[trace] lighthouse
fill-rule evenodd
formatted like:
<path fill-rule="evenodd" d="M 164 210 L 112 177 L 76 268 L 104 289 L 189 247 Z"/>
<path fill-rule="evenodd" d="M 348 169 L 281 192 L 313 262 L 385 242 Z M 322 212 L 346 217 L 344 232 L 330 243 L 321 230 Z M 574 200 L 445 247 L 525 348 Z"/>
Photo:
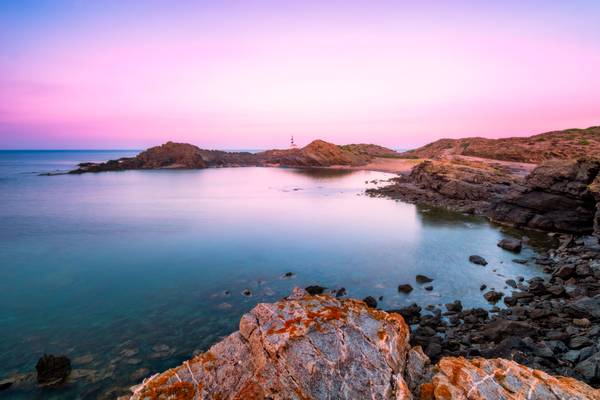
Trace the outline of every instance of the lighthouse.
<path fill-rule="evenodd" d="M 290 146 L 292 149 L 296 149 L 297 147 L 297 146 L 294 141 L 294 137 L 292 135 L 291 138 Z"/>

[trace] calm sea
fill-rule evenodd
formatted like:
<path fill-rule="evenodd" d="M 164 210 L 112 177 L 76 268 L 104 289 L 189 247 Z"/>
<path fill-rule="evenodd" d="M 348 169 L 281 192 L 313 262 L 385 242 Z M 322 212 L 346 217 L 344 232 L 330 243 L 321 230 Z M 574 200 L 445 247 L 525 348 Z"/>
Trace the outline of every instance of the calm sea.
<path fill-rule="evenodd" d="M 132 155 L 136 152 L 94 151 L 1 151 L 0 160 L 0 380 L 15 375 L 30 382 L 36 361 L 43 353 L 66 354 L 74 361 L 71 383 L 60 389 L 38 389 L 32 384 L 21 384 L 0 393 L 8 398 L 113 398 L 147 375 L 176 365 L 237 329 L 240 316 L 259 302 L 271 302 L 288 294 L 294 286 L 317 284 L 331 288 L 345 287 L 351 297 L 384 296 L 378 305 L 385 309 L 402 307 L 411 303 L 440 304 L 460 298 L 466 306 L 487 306 L 479 289 L 481 283 L 503 290 L 505 279 L 539 274 L 540 270 L 510 262 L 515 256 L 495 246 L 505 233 L 481 219 L 426 209 L 394 201 L 363 196 L 364 189 L 376 185 L 370 181 L 389 179 L 392 175 L 377 172 L 256 168 L 134 171 L 76 175 L 41 176 L 37 174 L 72 168 L 81 161 L 98 161 Z M 431 293 L 414 282 L 418 272 L 434 278 Z M 490 262 L 486 268 L 468 263 L 468 255 L 480 254 Z M 408 295 L 397 293 L 398 284 L 411 283 L 416 289 Z M 535 253 L 528 247 L 521 256 L 530 257 Z M 285 272 L 294 272 L 293 278 L 283 278 Z M 248 297 L 241 293 L 247 288 L 253 294 Z"/>

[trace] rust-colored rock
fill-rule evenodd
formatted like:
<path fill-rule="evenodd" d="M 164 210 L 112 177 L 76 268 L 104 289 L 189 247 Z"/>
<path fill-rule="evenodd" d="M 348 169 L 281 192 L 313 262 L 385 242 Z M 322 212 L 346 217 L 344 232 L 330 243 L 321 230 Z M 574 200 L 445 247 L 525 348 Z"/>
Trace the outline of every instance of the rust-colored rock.
<path fill-rule="evenodd" d="M 133 399 L 168 399 L 172 398 L 191 399 L 322 399 L 333 398 L 358 399 L 409 399 L 410 392 L 403 378 L 407 354 L 409 330 L 401 316 L 369 308 L 362 302 L 355 300 L 341 300 L 326 296 L 312 296 L 297 288 L 290 298 L 271 304 L 259 304 L 241 319 L 239 331 L 229 336 L 206 352 L 173 369 L 152 377 L 134 389 Z"/>
<path fill-rule="evenodd" d="M 489 359 L 477 358 L 469 360 L 462 358 L 447 357 L 440 360 L 435 369 L 435 373 L 431 382 L 421 385 L 420 400 L 494 400 L 498 399 L 525 400 L 535 399 L 544 400 L 595 400 L 600 399 L 600 391 L 574 379 L 562 377 L 553 377 L 541 371 L 528 368 L 513 361 L 502 359 Z"/>

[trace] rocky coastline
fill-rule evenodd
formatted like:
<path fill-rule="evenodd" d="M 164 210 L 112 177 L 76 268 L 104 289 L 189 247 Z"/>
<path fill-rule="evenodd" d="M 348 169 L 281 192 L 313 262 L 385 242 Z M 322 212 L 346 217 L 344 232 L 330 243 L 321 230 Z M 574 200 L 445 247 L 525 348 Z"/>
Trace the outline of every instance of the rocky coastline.
<path fill-rule="evenodd" d="M 231 152 L 201 149 L 191 144 L 169 142 L 143 151 L 136 156 L 107 161 L 102 163 L 80 163 L 77 169 L 68 172 L 71 174 L 147 169 L 200 169 L 214 167 L 246 167 L 250 166 L 315 167 L 346 166 L 353 167 L 367 165 L 374 157 L 385 156 L 398 156 L 396 151 L 372 144 L 355 144 L 340 146 L 320 140 L 316 140 L 302 148 L 296 148 L 280 150 L 269 150 L 257 153 L 243 152 Z"/>
<path fill-rule="evenodd" d="M 571 377 L 554 377 L 540 370 L 530 368 L 511 360 L 500 358 L 486 359 L 475 353 L 468 359 L 462 356 L 447 356 L 430 359 L 419 344 L 413 344 L 419 337 L 419 330 L 411 332 L 405 320 L 399 313 L 380 311 L 361 301 L 350 299 L 341 299 L 328 295 L 313 295 L 297 287 L 290 296 L 276 303 L 260 304 L 241 318 L 240 329 L 201 354 L 168 371 L 151 376 L 132 388 L 132 399 L 301 399 L 358 398 L 385 399 L 497 399 L 504 398 L 527 399 L 599 399 L 600 391 Z M 514 320 L 513 334 L 523 337 L 528 333 Z M 421 317 L 418 324 L 421 330 L 431 326 L 423 324 L 428 318 Z M 411 325 L 415 324 L 414 316 L 406 319 Z M 464 317 L 473 316 L 473 312 L 464 312 Z"/>

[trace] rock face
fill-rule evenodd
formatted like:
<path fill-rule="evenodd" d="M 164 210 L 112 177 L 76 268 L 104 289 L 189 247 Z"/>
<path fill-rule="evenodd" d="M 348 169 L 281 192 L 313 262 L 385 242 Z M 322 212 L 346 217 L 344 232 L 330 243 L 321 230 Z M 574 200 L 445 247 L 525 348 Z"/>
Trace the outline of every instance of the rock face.
<path fill-rule="evenodd" d="M 268 166 L 273 165 L 295 167 L 321 167 L 337 165 L 350 166 L 358 166 L 367 164 L 375 157 L 397 155 L 396 151 L 379 146 L 367 144 L 356 144 L 340 146 L 320 140 L 316 140 L 301 149 L 271 150 L 254 154 L 247 152 L 230 152 L 202 149 L 190 144 L 169 142 L 160 146 L 153 147 L 142 152 L 135 157 L 108 161 L 104 163 L 81 163 L 79 168 L 70 172 L 74 174 L 89 172 L 116 171 L 138 169 L 177 168 L 195 169 L 211 167 Z"/>
<path fill-rule="evenodd" d="M 502 359 L 489 359 L 476 358 L 469 360 L 462 358 L 449 357 L 441 360 L 436 367 L 432 381 L 421 386 L 421 400 L 501 399 L 530 399 L 561 400 L 565 399 L 582 400 L 600 399 L 600 392 L 574 379 L 561 377 L 555 378 L 541 371 L 528 368 L 515 362 Z"/>
<path fill-rule="evenodd" d="M 240 330 L 227 337 L 207 351 L 175 368 L 148 378 L 141 384 L 132 388 L 132 399 L 215 399 L 367 399 L 502 399 L 600 399 L 600 392 L 572 378 L 555 378 L 540 371 L 527 368 L 511 361 L 499 359 L 442 358 L 437 366 L 432 367 L 428 357 L 419 346 L 410 347 L 408 326 L 399 314 L 376 310 L 357 300 L 338 300 L 326 295 L 311 296 L 302 289 L 295 289 L 291 297 L 272 304 L 259 304 L 240 320 Z"/>
<path fill-rule="evenodd" d="M 408 350 L 408 328 L 401 316 L 368 308 L 364 303 L 354 300 L 338 300 L 328 296 L 311 296 L 301 290 L 296 290 L 288 299 L 272 304 L 260 304 L 241 318 L 239 331 L 229 336 L 206 352 L 176 368 L 150 378 L 134 390 L 133 399 L 168 398 L 169 394 L 179 394 L 179 398 L 266 399 L 326 399 L 335 394 L 341 398 L 402 399 L 409 398 L 409 391 L 403 377 Z"/>
<path fill-rule="evenodd" d="M 495 203 L 491 208 L 488 215 L 492 220 L 519 227 L 524 227 L 542 230 L 575 233 L 591 233 L 594 228 L 594 220 L 597 210 L 595 194 L 590 188 L 600 171 L 600 161 L 586 160 L 569 160 L 565 161 L 549 161 L 538 166 L 526 179 L 524 186 L 516 188 L 501 200 Z"/>
<path fill-rule="evenodd" d="M 571 159 L 584 156 L 598 158 L 600 154 L 600 126 L 596 126 L 585 129 L 572 129 L 561 131 L 555 131 L 527 137 L 496 139 L 488 139 L 479 137 L 458 139 L 442 139 L 417 149 L 402 153 L 403 157 L 418 158 L 438 158 L 450 155 L 458 155 L 471 156 L 499 160 L 534 163 L 538 163 L 553 159 Z"/>
<path fill-rule="evenodd" d="M 415 166 L 409 176 L 396 178 L 392 185 L 381 188 L 368 190 L 367 193 L 373 195 L 382 195 L 395 198 L 414 203 L 420 203 L 447 208 L 458 211 L 482 214 L 492 202 L 500 200 L 514 184 L 518 184 L 522 180 L 501 165 L 458 159 L 448 159 L 446 160 L 433 160 L 425 161 Z"/>

